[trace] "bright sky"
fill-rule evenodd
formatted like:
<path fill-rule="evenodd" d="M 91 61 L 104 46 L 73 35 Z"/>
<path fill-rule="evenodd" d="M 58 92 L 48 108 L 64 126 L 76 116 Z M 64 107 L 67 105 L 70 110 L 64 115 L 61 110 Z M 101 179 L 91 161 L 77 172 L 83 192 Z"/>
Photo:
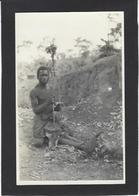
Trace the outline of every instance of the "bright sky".
<path fill-rule="evenodd" d="M 47 36 L 51 38 L 55 38 L 56 42 L 56 44 L 58 47 L 58 51 L 60 52 L 64 51 L 68 49 L 73 49 L 75 42 L 74 40 L 78 37 L 81 37 L 86 39 L 92 42 L 93 44 L 94 49 L 96 47 L 95 46 L 101 43 L 100 40 L 102 38 L 107 38 L 108 28 L 108 22 L 107 17 L 109 13 L 114 14 L 118 14 L 118 21 L 121 22 L 123 21 L 123 12 L 68 12 L 54 13 L 50 12 L 52 13 L 16 13 L 16 45 L 20 44 L 23 40 L 28 40 L 32 41 L 35 45 L 40 43 L 41 42 L 43 38 Z"/>

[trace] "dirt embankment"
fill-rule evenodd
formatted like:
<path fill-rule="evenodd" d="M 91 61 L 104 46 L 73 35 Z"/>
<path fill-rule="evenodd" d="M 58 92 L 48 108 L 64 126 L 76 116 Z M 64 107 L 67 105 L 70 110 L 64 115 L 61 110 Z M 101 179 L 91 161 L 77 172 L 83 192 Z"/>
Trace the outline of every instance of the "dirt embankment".
<path fill-rule="evenodd" d="M 121 59 L 120 55 L 113 55 L 115 56 L 106 57 L 97 61 L 94 65 L 87 66 L 83 69 L 77 72 L 73 72 L 66 75 L 60 78 L 59 83 L 59 89 L 61 97 L 63 101 L 66 105 L 71 105 L 76 104 L 80 102 L 84 99 L 91 96 L 94 100 L 95 103 L 100 103 L 107 107 L 111 107 L 113 103 L 117 100 L 121 93 Z"/>

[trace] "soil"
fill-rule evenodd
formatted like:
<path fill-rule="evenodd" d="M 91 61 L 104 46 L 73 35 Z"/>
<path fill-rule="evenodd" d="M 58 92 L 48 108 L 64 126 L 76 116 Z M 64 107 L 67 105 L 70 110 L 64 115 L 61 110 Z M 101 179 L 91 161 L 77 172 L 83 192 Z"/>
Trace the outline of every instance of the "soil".
<path fill-rule="evenodd" d="M 102 159 L 98 158 L 96 151 L 90 157 L 82 151 L 78 150 L 73 147 L 68 146 L 64 145 L 58 145 L 56 149 L 47 153 L 45 148 L 36 148 L 33 144 L 34 140 L 32 135 L 33 113 L 30 108 L 21 108 L 21 106 L 18 110 L 18 131 L 19 135 L 18 142 L 19 163 L 20 175 L 20 180 L 26 181 L 63 180 L 119 180 L 123 179 L 123 169 L 122 164 L 123 164 L 122 160 L 114 159 L 109 159 L 106 155 L 106 157 Z M 96 127 L 101 129 L 101 127 L 105 128 L 104 121 L 100 120 L 100 122 L 96 121 L 95 116 L 93 118 L 92 123 L 83 121 L 83 119 L 79 118 L 75 118 L 74 114 L 75 108 L 65 108 L 64 113 L 66 119 L 67 117 L 67 121 L 71 127 L 75 132 L 75 137 L 86 140 L 85 136 L 87 132 L 91 134 L 96 131 Z M 112 127 L 109 133 L 113 133 Z M 112 124 L 109 125 L 112 126 Z"/>

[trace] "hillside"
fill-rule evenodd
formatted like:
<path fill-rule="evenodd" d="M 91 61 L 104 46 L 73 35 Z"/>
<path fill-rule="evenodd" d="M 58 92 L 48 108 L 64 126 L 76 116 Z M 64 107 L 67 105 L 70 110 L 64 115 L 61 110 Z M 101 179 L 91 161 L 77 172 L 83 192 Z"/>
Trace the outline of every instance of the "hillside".
<path fill-rule="evenodd" d="M 97 61 L 95 64 L 84 67 L 82 70 L 74 72 L 67 74 L 60 78 L 58 85 L 59 85 L 59 90 L 62 100 L 65 104 L 65 105 L 69 105 L 76 104 L 89 97 L 93 97 L 92 98 L 93 101 L 102 103 L 102 105 L 106 106 L 111 107 L 111 104 L 113 104 L 117 98 L 121 93 L 121 71 L 120 73 L 121 60 L 119 55 L 113 55 L 115 56 L 106 57 Z"/>

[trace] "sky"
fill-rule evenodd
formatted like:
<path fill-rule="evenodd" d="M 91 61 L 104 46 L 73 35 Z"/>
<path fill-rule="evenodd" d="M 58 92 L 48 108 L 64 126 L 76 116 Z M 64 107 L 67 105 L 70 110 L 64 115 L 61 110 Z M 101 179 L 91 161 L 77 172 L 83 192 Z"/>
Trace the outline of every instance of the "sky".
<path fill-rule="evenodd" d="M 102 38 L 107 39 L 107 35 L 109 27 L 113 24 L 108 23 L 107 17 L 110 12 L 67 12 L 51 13 L 53 12 L 42 13 L 36 12 L 38 13 L 16 13 L 16 45 L 21 44 L 21 42 L 25 40 L 29 40 L 32 41 L 35 45 L 39 45 L 39 44 L 42 40 L 46 36 L 50 38 L 50 39 L 55 38 L 55 42 L 58 47 L 58 52 L 64 52 L 69 49 L 73 49 L 74 48 L 75 40 L 77 37 L 81 37 L 86 39 L 92 42 L 93 46 L 94 49 L 98 44 L 102 44 L 101 43 L 100 39 Z M 122 22 L 123 20 L 123 12 L 111 12 L 112 16 L 113 14 L 117 14 L 117 18 L 118 22 Z"/>

